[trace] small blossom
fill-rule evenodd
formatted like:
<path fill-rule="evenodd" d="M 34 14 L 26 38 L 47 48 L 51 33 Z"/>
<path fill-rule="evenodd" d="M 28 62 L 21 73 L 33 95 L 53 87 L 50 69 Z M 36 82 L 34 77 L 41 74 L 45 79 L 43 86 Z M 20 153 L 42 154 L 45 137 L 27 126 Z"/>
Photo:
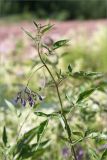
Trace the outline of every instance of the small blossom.
<path fill-rule="evenodd" d="M 32 101 L 32 97 L 30 96 L 28 96 L 28 101 Z"/>
<path fill-rule="evenodd" d="M 21 104 L 25 107 L 26 106 L 26 102 L 24 98 L 23 100 L 21 97 Z"/>
<path fill-rule="evenodd" d="M 32 97 L 30 95 L 28 98 L 29 104 L 31 107 L 34 106 L 35 103 Z"/>
<path fill-rule="evenodd" d="M 16 104 L 20 99 L 20 103 L 23 104 L 21 105 L 25 107 L 27 102 L 28 102 L 31 107 L 33 107 L 35 104 L 36 99 L 37 101 L 37 96 L 41 102 L 42 101 L 44 97 L 40 95 L 36 92 L 33 91 L 26 87 L 26 88 L 18 93 L 16 99 L 15 100 Z"/>
<path fill-rule="evenodd" d="M 29 104 L 31 107 L 34 106 L 35 102 L 32 100 L 33 101 L 29 101 Z"/>

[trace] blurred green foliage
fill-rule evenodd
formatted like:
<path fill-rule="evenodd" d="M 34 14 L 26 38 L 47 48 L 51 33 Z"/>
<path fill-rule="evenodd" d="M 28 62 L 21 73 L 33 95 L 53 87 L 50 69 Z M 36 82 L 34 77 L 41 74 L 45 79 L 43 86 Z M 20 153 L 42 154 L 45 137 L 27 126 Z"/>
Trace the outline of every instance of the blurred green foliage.
<path fill-rule="evenodd" d="M 19 18 L 27 19 L 31 17 L 31 15 L 33 15 L 37 18 L 52 18 L 60 20 L 79 19 L 91 19 L 106 18 L 107 16 L 107 0 L 68 0 L 65 2 L 66 1 L 54 0 L 46 0 L 34 1 L 16 0 L 17 1 L 9 0 L 1 0 L 0 3 L 0 17 L 3 17 L 13 15 L 18 15 L 21 17 Z"/>

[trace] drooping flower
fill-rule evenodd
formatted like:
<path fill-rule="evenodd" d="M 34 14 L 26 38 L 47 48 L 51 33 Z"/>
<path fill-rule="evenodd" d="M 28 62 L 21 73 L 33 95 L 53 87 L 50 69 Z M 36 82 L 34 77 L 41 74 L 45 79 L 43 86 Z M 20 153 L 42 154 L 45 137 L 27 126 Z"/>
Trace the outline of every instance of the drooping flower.
<path fill-rule="evenodd" d="M 35 102 L 33 98 L 30 96 L 28 96 L 29 105 L 32 107 L 33 105 L 34 107 Z"/>
<path fill-rule="evenodd" d="M 26 104 L 26 100 L 21 98 L 21 102 L 22 106 L 24 106 L 25 108 Z"/>
<path fill-rule="evenodd" d="M 43 99 L 43 97 L 39 94 L 38 93 L 33 91 L 26 87 L 25 89 L 19 92 L 18 92 L 17 96 L 15 100 L 15 103 L 18 103 L 20 99 L 20 103 L 23 104 L 21 105 L 25 107 L 27 103 L 27 101 L 32 108 L 34 106 L 37 99 L 37 96 L 41 102 Z"/>

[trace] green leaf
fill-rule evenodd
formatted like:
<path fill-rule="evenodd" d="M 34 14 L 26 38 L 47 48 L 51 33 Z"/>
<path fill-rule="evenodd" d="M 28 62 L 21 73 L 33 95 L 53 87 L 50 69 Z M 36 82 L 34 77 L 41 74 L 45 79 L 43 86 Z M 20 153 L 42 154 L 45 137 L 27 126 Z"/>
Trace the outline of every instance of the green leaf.
<path fill-rule="evenodd" d="M 95 150 L 90 148 L 89 151 L 91 157 L 89 158 L 92 158 L 94 160 L 100 160 L 99 157 L 99 156 L 96 152 Z"/>
<path fill-rule="evenodd" d="M 102 155 L 100 160 L 106 160 L 107 158 L 107 150 L 106 148 Z"/>
<path fill-rule="evenodd" d="M 4 126 L 3 130 L 2 139 L 5 146 L 6 146 L 8 140 L 7 139 L 7 134 L 5 126 Z"/>
<path fill-rule="evenodd" d="M 98 132 L 92 132 L 86 135 L 87 138 L 96 139 L 96 138 L 99 139 L 103 140 L 107 140 L 107 134 L 102 133 Z"/>
<path fill-rule="evenodd" d="M 80 72 L 75 72 L 71 75 L 75 78 L 80 78 L 93 79 L 99 78 L 103 77 L 103 74 L 98 72 L 90 72 L 78 71 Z"/>
<path fill-rule="evenodd" d="M 35 38 L 27 31 L 23 28 L 22 29 L 30 38 L 34 40 Z"/>
<path fill-rule="evenodd" d="M 53 50 L 54 50 L 61 47 L 65 45 L 70 41 L 68 40 L 62 40 L 55 42 L 53 45 Z"/>
<path fill-rule="evenodd" d="M 38 152 L 43 151 L 50 145 L 50 140 L 48 140 L 41 142 L 39 145 L 39 146 L 37 150 L 38 143 L 37 143 L 30 145 L 23 144 L 21 152 L 20 152 L 18 156 L 17 154 L 17 159 L 21 159 L 19 158 L 24 159 L 29 158 L 34 156 L 38 156 Z"/>
<path fill-rule="evenodd" d="M 68 134 L 70 138 L 71 136 L 71 131 L 70 127 L 67 122 L 68 121 L 64 121 L 66 120 L 61 116 L 60 118 L 59 116 L 59 119 L 64 130 L 66 129 L 66 130 Z"/>
<path fill-rule="evenodd" d="M 16 112 L 16 110 L 13 104 L 7 100 L 5 98 L 5 102 L 11 111 Z"/>
<path fill-rule="evenodd" d="M 34 153 L 33 154 L 31 158 L 31 160 L 41 159 L 39 158 L 44 156 L 43 155 L 46 151 L 47 147 L 46 149 L 39 149 Z"/>
<path fill-rule="evenodd" d="M 43 132 L 45 128 L 48 123 L 48 120 L 46 120 L 41 123 L 40 124 L 40 125 L 32 129 L 24 134 L 22 138 L 18 140 L 18 142 L 16 146 L 16 149 L 15 154 L 19 152 L 21 152 L 22 148 L 22 147 L 24 144 L 28 145 L 33 139 L 36 135 L 39 139 L 38 140 L 40 139 L 41 135 Z"/>
<path fill-rule="evenodd" d="M 70 63 L 68 66 L 69 73 L 70 72 L 72 72 L 72 67 Z"/>
<path fill-rule="evenodd" d="M 70 143 L 68 139 L 69 138 L 63 137 L 65 136 L 60 136 L 61 139 L 66 142 Z"/>
<path fill-rule="evenodd" d="M 87 90 L 81 93 L 80 93 L 78 98 L 77 103 L 82 101 L 86 98 L 90 96 L 96 89 L 97 88 L 93 88 L 88 90 Z"/>
<path fill-rule="evenodd" d="M 43 117 L 47 117 L 48 119 L 48 117 L 57 116 L 57 113 L 45 114 L 47 113 L 39 112 L 34 112 L 35 115 Z"/>
<path fill-rule="evenodd" d="M 72 134 L 78 136 L 83 137 L 83 133 L 78 131 L 73 131 Z"/>
<path fill-rule="evenodd" d="M 87 77 L 88 76 L 98 78 L 103 76 L 103 74 L 98 72 L 87 72 L 85 73 Z"/>
<path fill-rule="evenodd" d="M 54 25 L 50 25 L 50 24 L 46 26 L 41 32 L 43 34 L 51 29 Z"/>
<path fill-rule="evenodd" d="M 37 28 L 38 28 L 38 24 L 34 21 L 33 22 L 36 27 Z"/>
<path fill-rule="evenodd" d="M 48 114 L 41 112 L 34 112 L 35 115 L 43 117 L 50 117 L 50 114 Z"/>
<path fill-rule="evenodd" d="M 42 142 L 39 144 L 39 148 L 40 149 L 41 148 L 42 149 L 47 148 L 45 147 L 49 146 L 50 142 L 50 140 L 46 140 Z M 32 151 L 35 151 L 35 148 L 38 144 L 39 143 L 36 143 L 31 145 Z"/>
<path fill-rule="evenodd" d="M 48 120 L 45 120 L 45 121 L 41 123 L 38 129 L 37 134 L 37 141 L 38 143 L 45 129 L 45 126 L 46 128 L 48 124 Z"/>

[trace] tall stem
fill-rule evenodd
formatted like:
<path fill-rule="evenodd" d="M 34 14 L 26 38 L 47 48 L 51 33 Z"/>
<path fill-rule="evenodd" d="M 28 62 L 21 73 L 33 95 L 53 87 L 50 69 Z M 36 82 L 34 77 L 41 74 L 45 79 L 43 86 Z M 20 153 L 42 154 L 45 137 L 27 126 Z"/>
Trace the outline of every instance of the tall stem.
<path fill-rule="evenodd" d="M 47 70 L 51 77 L 55 85 L 57 92 L 58 98 L 60 103 L 61 109 L 61 114 L 65 124 L 66 129 L 65 127 L 67 133 L 71 148 L 71 152 L 73 153 L 74 157 L 75 160 L 77 160 L 76 153 L 73 145 L 72 144 L 71 134 L 70 127 L 68 123 L 65 115 L 63 111 L 63 106 L 60 94 L 58 86 L 56 81 L 53 75 L 45 62 L 42 58 L 40 48 L 40 42 L 39 42 L 37 47 L 38 51 L 38 55 L 39 55 L 41 61 Z"/>

